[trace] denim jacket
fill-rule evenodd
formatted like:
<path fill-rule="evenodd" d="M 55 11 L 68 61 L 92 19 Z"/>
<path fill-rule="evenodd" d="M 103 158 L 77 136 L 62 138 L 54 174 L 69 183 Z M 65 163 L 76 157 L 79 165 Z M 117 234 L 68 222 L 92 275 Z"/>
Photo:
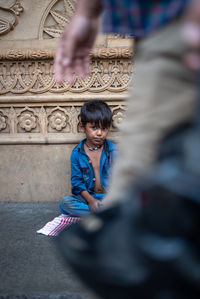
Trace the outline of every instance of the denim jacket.
<path fill-rule="evenodd" d="M 94 194 L 95 180 L 94 172 L 92 164 L 84 149 L 84 143 L 86 139 L 83 139 L 73 150 L 71 156 L 71 176 L 72 194 L 77 195 L 81 193 L 82 191 L 87 190 L 90 194 Z M 115 144 L 106 139 L 104 143 L 104 148 L 103 148 L 100 160 L 100 178 L 102 187 L 107 191 L 108 184 L 108 180 L 110 173 L 110 169 L 116 156 L 117 148 Z"/>

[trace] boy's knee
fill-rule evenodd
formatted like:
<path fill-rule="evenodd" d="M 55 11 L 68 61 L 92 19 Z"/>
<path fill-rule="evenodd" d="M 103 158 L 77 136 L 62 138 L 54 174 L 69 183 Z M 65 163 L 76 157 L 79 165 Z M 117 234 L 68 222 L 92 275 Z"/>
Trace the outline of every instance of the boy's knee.
<path fill-rule="evenodd" d="M 59 206 L 59 208 L 61 212 L 61 213 L 65 214 L 69 214 L 69 212 L 67 210 L 67 204 L 66 206 L 67 198 L 65 197 L 60 201 Z"/>
<path fill-rule="evenodd" d="M 63 208 L 63 204 L 62 201 L 64 200 L 61 200 L 59 204 L 59 208 L 61 212 L 61 213 L 65 214 L 65 212 Z"/>

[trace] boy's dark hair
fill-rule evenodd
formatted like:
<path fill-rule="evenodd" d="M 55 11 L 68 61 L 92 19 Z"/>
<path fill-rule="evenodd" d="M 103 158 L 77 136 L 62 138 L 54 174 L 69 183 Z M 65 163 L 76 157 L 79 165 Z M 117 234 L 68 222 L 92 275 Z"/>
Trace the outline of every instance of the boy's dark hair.
<path fill-rule="evenodd" d="M 101 125 L 101 126 L 106 128 L 110 127 L 112 119 L 112 113 L 110 107 L 104 101 L 100 100 L 92 100 L 88 102 L 87 102 L 82 106 L 80 114 L 80 120 L 83 126 L 84 126 L 89 122 L 94 123 L 97 125 Z"/>

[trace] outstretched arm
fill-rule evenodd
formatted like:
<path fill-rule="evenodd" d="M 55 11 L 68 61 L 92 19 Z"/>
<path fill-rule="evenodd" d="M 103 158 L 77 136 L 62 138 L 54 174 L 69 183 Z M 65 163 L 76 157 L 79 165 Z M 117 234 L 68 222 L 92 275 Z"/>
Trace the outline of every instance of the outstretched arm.
<path fill-rule="evenodd" d="M 65 79 L 71 84 L 74 82 L 74 74 L 78 75 L 81 78 L 83 78 L 89 74 L 89 55 L 92 48 L 98 32 L 99 26 L 99 17 L 101 10 L 101 0 L 79 0 L 77 4 L 76 11 L 69 24 L 65 28 L 62 36 L 59 42 L 55 57 L 54 67 L 55 71 L 55 77 L 57 82 L 60 83 Z"/>

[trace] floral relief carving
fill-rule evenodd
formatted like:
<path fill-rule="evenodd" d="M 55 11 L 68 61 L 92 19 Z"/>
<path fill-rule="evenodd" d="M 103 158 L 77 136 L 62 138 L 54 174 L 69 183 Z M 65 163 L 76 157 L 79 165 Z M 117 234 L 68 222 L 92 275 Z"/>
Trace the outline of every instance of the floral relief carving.
<path fill-rule="evenodd" d="M 123 119 L 124 116 L 122 112 L 119 112 L 117 113 L 113 116 L 112 121 L 113 127 L 118 128 L 119 128 L 121 123 L 122 123 Z"/>
<path fill-rule="evenodd" d="M 67 130 L 69 126 L 69 125 L 68 121 L 69 117 L 65 109 L 58 107 L 57 107 L 53 109 L 48 115 L 49 126 L 57 131 L 61 131 L 66 128 Z"/>
<path fill-rule="evenodd" d="M 54 114 L 50 117 L 50 123 L 51 127 L 59 131 L 61 131 L 65 126 L 66 128 L 67 123 L 66 122 L 66 116 L 63 115 L 59 112 L 58 112 Z"/>
<path fill-rule="evenodd" d="M 0 131 L 4 130 L 6 128 L 7 124 L 6 123 L 6 119 L 4 115 L 0 112 Z"/>
<path fill-rule="evenodd" d="M 79 127 L 80 101 L 77 105 L 67 103 L 67 105 L 61 106 L 56 106 L 55 105 L 53 109 L 51 104 L 39 106 L 32 105 L 31 107 L 26 106 L 23 109 L 17 106 L 3 107 L 0 111 L 0 144 L 4 142 L 4 138 L 8 138 L 6 140 L 7 143 L 10 136 L 11 143 L 15 140 L 16 144 L 22 137 L 22 140 L 28 143 L 35 137 L 43 140 L 44 144 L 49 137 L 53 139 L 58 137 L 52 137 L 57 136 L 62 138 L 66 141 L 83 135 Z M 115 105 L 111 107 L 113 112 L 112 127 L 111 134 L 117 132 L 118 129 L 124 117 L 125 107 L 120 105 Z"/>
<path fill-rule="evenodd" d="M 18 23 L 18 18 L 19 16 L 23 11 L 24 10 L 20 2 L 20 0 L 15 0 L 13 4 L 8 7 L 9 6 L 3 5 L 5 6 L 0 5 L 0 11 L 2 16 L 0 19 L 0 35 L 6 34 L 7 33 L 14 29 L 15 27 Z M 5 0 L 4 2 L 6 2 Z"/>
<path fill-rule="evenodd" d="M 28 132 L 35 128 L 36 126 L 36 117 L 30 114 L 31 113 L 27 113 L 25 114 L 19 118 L 19 123 L 21 128 L 25 129 L 25 131 L 29 131 Z"/>
<path fill-rule="evenodd" d="M 37 124 L 37 118 L 36 118 L 34 110 L 27 107 L 25 107 L 18 115 L 18 117 L 17 117 L 20 128 L 24 129 L 27 132 L 29 132 L 36 128 Z"/>
<path fill-rule="evenodd" d="M 112 126 L 117 129 L 120 129 L 120 127 L 123 121 L 125 112 L 125 108 L 121 106 L 117 106 L 119 107 L 115 107 L 112 111 L 113 111 L 112 122 Z"/>

